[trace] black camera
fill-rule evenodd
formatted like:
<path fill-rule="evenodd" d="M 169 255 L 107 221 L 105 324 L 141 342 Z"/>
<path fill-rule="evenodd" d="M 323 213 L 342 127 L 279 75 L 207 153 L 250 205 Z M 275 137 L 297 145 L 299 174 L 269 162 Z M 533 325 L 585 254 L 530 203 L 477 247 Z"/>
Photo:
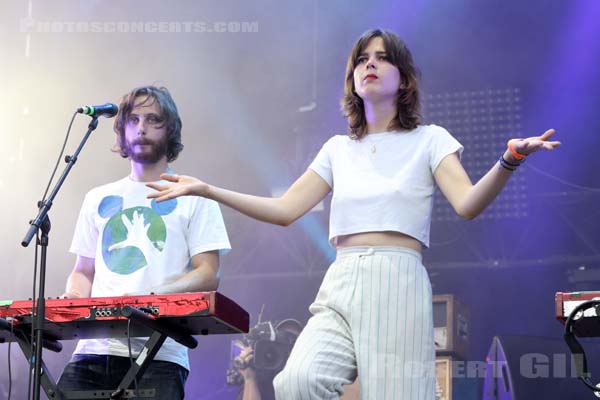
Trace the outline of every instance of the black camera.
<path fill-rule="evenodd" d="M 239 371 L 246 368 L 253 368 L 258 375 L 274 377 L 278 372 L 282 370 L 288 358 L 295 341 L 302 327 L 298 321 L 291 319 L 287 319 L 275 325 L 270 321 L 262 322 L 251 328 L 248 334 L 244 335 L 243 340 L 234 340 L 231 344 L 231 353 L 232 367 L 227 370 L 227 384 L 233 386 L 239 386 L 243 384 L 243 378 Z M 249 363 L 245 363 L 239 356 L 243 349 L 248 347 L 252 348 L 253 354 L 253 358 Z"/>

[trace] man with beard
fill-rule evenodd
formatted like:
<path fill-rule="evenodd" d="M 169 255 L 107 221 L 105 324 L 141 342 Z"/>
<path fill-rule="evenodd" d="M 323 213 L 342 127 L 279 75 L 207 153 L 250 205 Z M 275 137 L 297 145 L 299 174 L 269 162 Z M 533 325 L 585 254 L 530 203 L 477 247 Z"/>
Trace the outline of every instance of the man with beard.
<path fill-rule="evenodd" d="M 168 163 L 176 159 L 183 146 L 181 142 L 181 123 L 175 103 L 166 88 L 148 86 L 135 89 L 123 97 L 114 126 L 117 137 L 115 151 L 130 161 L 131 169 L 129 176 L 115 182 L 92 189 L 86 196 L 81 209 L 70 251 L 77 255 L 75 266 L 68 278 L 64 298 L 115 296 L 138 294 L 158 294 L 216 290 L 218 283 L 219 255 L 228 250 L 230 246 L 220 210 L 216 202 L 192 196 L 179 198 L 171 202 L 159 203 L 146 199 L 151 190 L 145 183 L 160 181 L 159 175 L 169 170 Z M 146 338 L 131 338 L 129 347 L 127 339 L 109 339 L 80 340 L 71 360 L 63 372 L 58 385 L 61 391 L 115 389 L 132 363 L 130 356 L 137 357 Z M 137 384 L 137 389 L 156 389 L 155 399 L 182 399 L 189 366 L 187 348 L 168 338 Z"/>

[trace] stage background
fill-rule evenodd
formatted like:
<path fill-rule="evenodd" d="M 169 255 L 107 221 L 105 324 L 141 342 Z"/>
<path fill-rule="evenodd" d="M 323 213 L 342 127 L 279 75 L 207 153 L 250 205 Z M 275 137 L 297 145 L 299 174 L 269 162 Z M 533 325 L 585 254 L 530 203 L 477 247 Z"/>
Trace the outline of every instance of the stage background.
<path fill-rule="evenodd" d="M 0 299 L 21 299 L 31 297 L 34 249 L 19 246 L 57 158 L 71 114 L 80 105 L 114 102 L 135 86 L 154 84 L 168 87 L 177 103 L 183 122 L 184 150 L 172 169 L 230 189 L 261 195 L 279 194 L 300 175 L 329 136 L 345 133 L 345 122 L 339 111 L 346 58 L 355 39 L 369 27 L 392 28 L 406 40 L 421 70 L 425 122 L 444 125 L 465 144 L 464 163 L 473 180 L 478 179 L 503 151 L 507 138 L 535 135 L 554 127 L 563 146 L 553 153 L 536 154 L 522 166 L 492 209 L 470 223 L 453 217 L 445 200 L 438 195 L 430 248 L 424 254 L 435 294 L 453 293 L 471 308 L 471 360 L 483 360 L 495 334 L 561 336 L 561 327 L 554 319 L 554 292 L 600 289 L 600 186 L 598 149 L 600 145 L 600 78 L 596 66 L 600 60 L 600 1 L 585 1 L 381 1 L 188 1 L 4 1 L 0 2 L 0 262 Z M 309 318 L 307 309 L 334 254 L 327 244 L 329 197 L 323 205 L 286 229 L 253 221 L 223 206 L 223 210 L 233 249 L 221 262 L 222 278 L 220 291 L 249 310 L 254 324 L 264 304 L 263 319 Z M 52 226 L 48 256 L 47 296 L 59 296 L 75 259 L 68 250 L 80 205 L 87 190 L 128 175 L 129 163 L 110 150 L 114 142 L 113 120 L 102 119 L 50 211 Z M 190 399 L 230 399 L 235 394 L 224 385 L 231 337 L 201 337 L 199 348 L 191 352 L 192 374 L 186 387 Z M 22 396 L 26 374 L 22 354 L 12 348 L 13 395 Z M 65 352 L 45 355 L 54 375 L 58 376 L 74 344 L 65 343 Z M 77 117 L 66 153 L 71 154 L 85 131 L 89 117 Z M 0 370 L 5 370 L 8 345 L 0 345 Z M 0 378 L 1 394 L 9 383 L 5 373 Z"/>

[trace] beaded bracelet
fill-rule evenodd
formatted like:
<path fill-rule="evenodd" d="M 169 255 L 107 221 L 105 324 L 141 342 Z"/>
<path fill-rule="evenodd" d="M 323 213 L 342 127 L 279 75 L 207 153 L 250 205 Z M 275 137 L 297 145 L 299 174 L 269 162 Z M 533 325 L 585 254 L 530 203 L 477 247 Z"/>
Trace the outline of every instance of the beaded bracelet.
<path fill-rule="evenodd" d="M 512 172 L 516 170 L 516 169 L 520 164 L 521 163 L 518 164 L 512 163 L 504 159 L 504 155 L 501 155 L 499 158 L 499 168 L 503 168 Z"/>

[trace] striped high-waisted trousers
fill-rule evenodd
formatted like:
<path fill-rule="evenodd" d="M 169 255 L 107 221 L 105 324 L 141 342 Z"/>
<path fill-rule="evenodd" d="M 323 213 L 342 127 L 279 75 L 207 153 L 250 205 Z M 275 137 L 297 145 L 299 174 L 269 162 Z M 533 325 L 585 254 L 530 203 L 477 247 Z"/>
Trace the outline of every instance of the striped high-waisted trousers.
<path fill-rule="evenodd" d="M 316 298 L 310 309 L 313 315 L 298 338 L 284 369 L 274 380 L 277 400 L 317 400 L 338 399 L 342 391 L 342 385 L 353 382 L 358 374 L 362 400 L 433 400 L 435 383 L 435 354 L 433 332 L 431 286 L 419 252 L 401 247 L 352 247 L 339 250 L 335 261 L 328 269 Z"/>

